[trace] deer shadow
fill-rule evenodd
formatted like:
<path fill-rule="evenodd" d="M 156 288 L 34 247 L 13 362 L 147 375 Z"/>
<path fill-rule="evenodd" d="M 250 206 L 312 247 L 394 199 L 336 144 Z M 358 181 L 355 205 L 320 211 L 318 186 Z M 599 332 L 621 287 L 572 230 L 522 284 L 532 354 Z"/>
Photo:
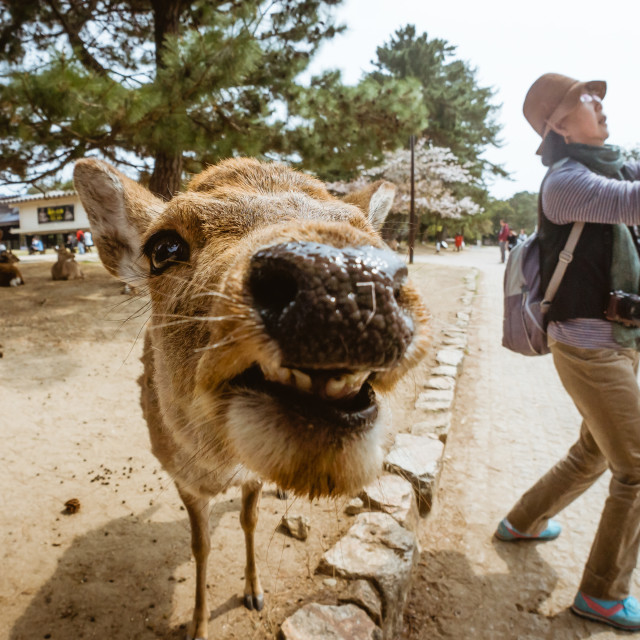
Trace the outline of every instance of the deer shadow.
<path fill-rule="evenodd" d="M 181 585 L 194 572 L 191 567 L 182 571 L 176 570 L 191 559 L 189 524 L 187 518 L 170 522 L 155 522 L 148 520 L 156 508 L 151 508 L 142 513 L 115 519 L 102 526 L 76 538 L 60 559 L 54 573 L 33 598 L 24 613 L 15 623 L 8 636 L 9 640 L 104 638 L 119 640 L 162 638 L 166 640 L 184 640 L 191 610 L 180 611 L 181 624 L 170 625 L 175 590 L 187 588 Z M 224 513 L 239 510 L 238 500 L 218 501 L 209 521 L 212 536 Z M 211 620 L 243 605 L 237 593 L 211 610 Z M 193 603 L 189 589 L 189 604 Z"/>

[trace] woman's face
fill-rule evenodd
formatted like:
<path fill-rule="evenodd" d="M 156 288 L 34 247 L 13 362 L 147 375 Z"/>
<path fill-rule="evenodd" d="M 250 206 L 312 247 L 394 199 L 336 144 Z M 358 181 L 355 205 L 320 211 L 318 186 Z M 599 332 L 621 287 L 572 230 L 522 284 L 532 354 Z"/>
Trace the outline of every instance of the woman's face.
<path fill-rule="evenodd" d="M 577 106 L 556 125 L 552 127 L 556 132 L 563 136 L 568 143 L 579 143 L 598 146 L 602 146 L 609 135 L 601 100 L 597 95 L 585 93 L 581 97 Z"/>

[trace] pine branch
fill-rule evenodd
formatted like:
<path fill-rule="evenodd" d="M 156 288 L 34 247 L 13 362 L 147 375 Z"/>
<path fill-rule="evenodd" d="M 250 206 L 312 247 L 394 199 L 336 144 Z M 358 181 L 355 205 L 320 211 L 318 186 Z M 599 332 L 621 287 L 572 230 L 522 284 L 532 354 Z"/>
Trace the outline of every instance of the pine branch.
<path fill-rule="evenodd" d="M 66 20 L 66 16 L 61 12 L 55 0 L 45 0 L 55 14 L 66 34 L 72 47 L 77 54 L 80 60 L 85 67 L 93 71 L 102 77 L 108 77 L 107 71 L 102 66 L 88 50 L 79 34 L 80 30 L 75 28 Z"/>
<path fill-rule="evenodd" d="M 44 178 L 55 175 L 69 163 L 74 158 L 82 157 L 84 154 L 78 153 L 77 148 L 71 148 L 68 151 L 53 158 L 49 158 L 45 161 L 48 163 L 55 162 L 55 164 L 48 169 L 41 169 L 37 171 L 37 175 L 31 178 L 25 178 L 17 180 L 13 180 L 6 177 L 3 178 L 3 182 L 10 185 L 16 185 L 20 184 L 29 185 L 35 185 Z"/>

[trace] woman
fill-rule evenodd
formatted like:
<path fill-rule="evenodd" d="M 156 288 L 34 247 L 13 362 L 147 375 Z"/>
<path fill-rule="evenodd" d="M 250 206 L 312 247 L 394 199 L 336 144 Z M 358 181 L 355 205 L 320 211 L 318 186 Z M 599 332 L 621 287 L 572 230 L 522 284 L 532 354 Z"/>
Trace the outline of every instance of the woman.
<path fill-rule="evenodd" d="M 525 493 L 499 525 L 495 535 L 503 541 L 552 540 L 562 532 L 559 523 L 550 519 L 586 490 L 609 468 L 613 472 L 608 496 L 572 610 L 579 615 L 630 631 L 640 631 L 640 603 L 629 593 L 631 576 L 636 564 L 640 539 L 640 392 L 637 381 L 640 329 L 605 319 L 610 291 L 619 290 L 637 294 L 640 290 L 640 263 L 635 225 L 640 224 L 640 164 L 624 162 L 619 149 L 605 144 L 609 132 L 602 105 L 607 85 L 601 81 L 583 83 L 559 74 L 545 74 L 532 85 L 524 102 L 524 115 L 543 140 L 538 152 L 549 170 L 541 186 L 542 215 L 539 225 L 542 289 L 546 287 L 574 222 L 583 220 L 586 224 L 549 313 L 548 340 L 558 374 L 583 418 L 579 437 L 566 456 Z"/>

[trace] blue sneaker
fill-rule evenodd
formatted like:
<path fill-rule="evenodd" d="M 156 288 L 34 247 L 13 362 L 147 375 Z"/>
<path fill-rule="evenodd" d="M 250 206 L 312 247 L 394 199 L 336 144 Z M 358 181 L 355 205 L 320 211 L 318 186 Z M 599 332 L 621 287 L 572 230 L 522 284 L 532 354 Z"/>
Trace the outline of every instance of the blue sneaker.
<path fill-rule="evenodd" d="M 633 631 L 640 631 L 640 603 L 632 596 L 619 600 L 607 600 L 591 597 L 579 591 L 571 608 L 572 612 L 582 617 L 600 622 L 622 630 Z"/>
<path fill-rule="evenodd" d="M 560 535 L 562 528 L 560 524 L 555 520 L 549 519 L 547 526 L 542 532 L 537 535 L 533 535 L 522 533 L 513 527 L 505 517 L 499 524 L 494 536 L 501 541 L 518 541 L 522 540 L 537 541 L 549 541 L 555 539 Z"/>

